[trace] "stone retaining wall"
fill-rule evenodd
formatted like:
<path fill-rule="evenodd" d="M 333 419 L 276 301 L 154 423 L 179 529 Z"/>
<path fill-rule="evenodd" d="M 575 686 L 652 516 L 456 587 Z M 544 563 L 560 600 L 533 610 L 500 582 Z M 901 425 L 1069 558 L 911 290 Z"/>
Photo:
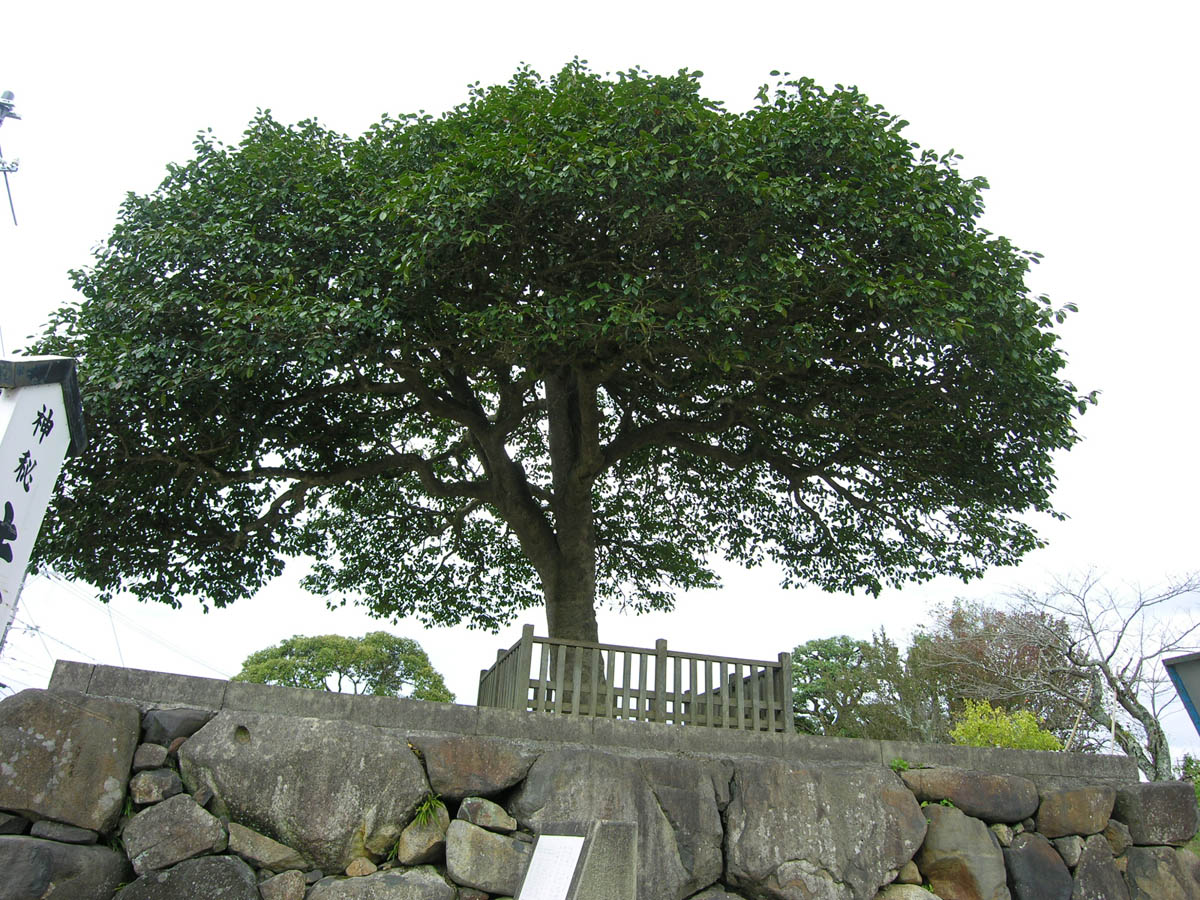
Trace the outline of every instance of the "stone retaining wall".
<path fill-rule="evenodd" d="M 859 900 L 1139 898 L 1200 898 L 1200 859 L 1178 848 L 1200 828 L 1195 796 L 1187 783 L 1139 785 L 1134 764 L 1124 757 L 1009 751 L 698 729 L 316 692 L 60 661 L 47 691 L 25 691 L 0 705 L 0 898 L 111 898 L 122 883 L 121 899 L 174 898 L 253 900 L 476 900 L 512 896 L 528 861 L 533 836 L 562 822 L 618 821 L 638 824 L 638 900 Z"/>
<path fill-rule="evenodd" d="M 325 692 L 171 674 L 134 669 L 58 661 L 48 687 L 52 690 L 75 690 L 96 696 L 130 700 L 142 707 L 164 706 L 268 713 L 343 721 L 360 725 L 401 728 L 416 732 L 483 736 L 582 745 L 605 749 L 730 756 L 756 756 L 790 761 L 856 763 L 886 766 L 899 757 L 913 766 L 951 766 L 980 771 L 1024 776 L 1046 789 L 1082 784 L 1123 784 L 1139 780 L 1135 763 L 1128 757 L 990 749 L 933 744 L 821 737 L 797 734 L 733 731 L 574 717 L 557 717 L 502 709 Z"/>

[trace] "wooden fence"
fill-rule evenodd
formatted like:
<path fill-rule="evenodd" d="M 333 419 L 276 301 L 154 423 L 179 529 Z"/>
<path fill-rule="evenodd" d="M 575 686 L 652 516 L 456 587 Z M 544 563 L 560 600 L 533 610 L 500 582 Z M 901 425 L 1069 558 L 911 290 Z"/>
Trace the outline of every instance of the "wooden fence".
<path fill-rule="evenodd" d="M 789 732 L 793 731 L 791 654 L 780 653 L 777 661 L 761 661 L 670 651 L 665 640 L 658 640 L 654 649 L 560 640 L 535 636 L 532 625 L 525 625 L 520 641 L 508 650 L 499 650 L 494 666 L 481 672 L 477 705 L 567 715 L 591 716 L 707 727 Z"/>

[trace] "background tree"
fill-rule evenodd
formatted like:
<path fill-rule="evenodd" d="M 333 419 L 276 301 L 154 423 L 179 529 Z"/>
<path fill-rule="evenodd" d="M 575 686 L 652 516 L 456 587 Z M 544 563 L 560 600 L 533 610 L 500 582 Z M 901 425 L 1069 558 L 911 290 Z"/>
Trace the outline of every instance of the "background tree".
<path fill-rule="evenodd" d="M 1200 803 L 1200 759 L 1194 757 L 1190 754 L 1185 753 L 1180 762 L 1178 769 L 1178 776 L 1181 780 L 1185 780 L 1193 784 L 1196 794 L 1198 803 Z"/>
<path fill-rule="evenodd" d="M 904 655 L 904 675 L 902 687 L 895 700 L 895 705 L 907 727 L 905 739 L 929 743 L 948 743 L 956 704 L 961 705 L 962 695 L 951 674 L 932 662 L 936 639 L 926 632 L 918 630 L 913 635 Z"/>
<path fill-rule="evenodd" d="M 810 640 L 793 651 L 793 692 L 796 728 L 804 733 L 832 736 L 927 742 L 949 742 L 953 713 L 963 702 L 946 670 L 929 662 L 931 637 L 919 631 L 904 653 L 881 629 L 869 642 L 844 635 Z"/>
<path fill-rule="evenodd" d="M 904 667 L 895 644 L 881 630 L 869 642 L 844 635 L 810 640 L 793 651 L 793 695 L 796 729 L 803 733 L 831 736 L 885 739 L 909 739 L 911 730 L 896 702 L 906 686 Z"/>
<path fill-rule="evenodd" d="M 966 711 L 965 702 L 980 701 L 1011 715 L 1024 710 L 1068 749 L 1079 751 L 1098 750 L 1105 738 L 1092 721 L 1081 716 L 1079 706 L 1068 698 L 1087 694 L 1092 689 L 1090 676 L 1076 668 L 1060 649 L 1071 633 L 1066 619 L 1032 608 L 1000 608 L 959 599 L 932 611 L 932 624 L 920 632 L 923 639 L 922 665 L 944 688 L 947 714 L 960 718 Z M 1028 634 L 1056 634 L 1055 641 L 1029 639 Z"/>
<path fill-rule="evenodd" d="M 381 632 L 372 632 L 360 638 L 351 638 L 338 635 L 296 636 L 252 654 L 244 661 L 242 670 L 231 680 L 386 696 L 409 696 L 416 700 L 451 701 L 455 699 L 417 641 Z"/>
<path fill-rule="evenodd" d="M 676 590 L 715 586 L 711 559 L 780 564 L 786 581 L 849 591 L 949 574 L 969 578 L 1040 545 L 1024 513 L 1051 510 L 1052 454 L 1076 442 L 1072 416 L 1087 404 L 1064 379 L 1054 326 L 1065 315 L 1024 286 L 1032 255 L 979 227 L 984 180 L 960 177 L 953 156 L 920 149 L 901 135 L 905 124 L 850 88 L 827 92 L 806 80 L 782 82 L 743 114 L 701 97 L 697 74 L 597 76 L 576 61 L 547 81 L 526 68 L 441 117 L 388 117 L 354 140 L 307 121 L 290 128 L 261 113 L 235 147 L 200 134 L 192 161 L 172 167 L 156 192 L 128 198 L 91 268 L 72 273 L 82 299 L 59 310 L 36 351 L 78 356 L 91 450 L 69 462 L 39 543 L 42 562 L 101 589 L 174 604 L 189 596 L 221 606 L 258 589 L 294 555 L 318 560 L 306 587 L 388 617 L 495 627 L 544 599 L 551 636 L 596 640 L 596 602 L 669 608 Z"/>
<path fill-rule="evenodd" d="M 942 661 L 968 660 L 961 673 L 974 673 L 980 693 L 996 692 L 1007 683 L 1010 696 L 1054 698 L 1072 708 L 1083 726 L 1100 734 L 1110 731 L 1120 749 L 1133 758 L 1149 780 L 1168 780 L 1174 777 L 1168 740 L 1159 722 L 1163 712 L 1177 698 L 1160 660 L 1164 655 L 1195 650 L 1200 626 L 1192 604 L 1184 601 L 1200 592 L 1200 576 L 1191 575 L 1150 591 L 1135 588 L 1123 595 L 1104 586 L 1093 572 L 1073 580 L 1059 580 L 1048 592 L 1023 591 L 1016 596 L 1013 614 L 995 618 L 995 640 L 1035 664 L 1014 666 L 1003 656 L 980 656 L 953 641 L 941 642 L 938 647 Z"/>

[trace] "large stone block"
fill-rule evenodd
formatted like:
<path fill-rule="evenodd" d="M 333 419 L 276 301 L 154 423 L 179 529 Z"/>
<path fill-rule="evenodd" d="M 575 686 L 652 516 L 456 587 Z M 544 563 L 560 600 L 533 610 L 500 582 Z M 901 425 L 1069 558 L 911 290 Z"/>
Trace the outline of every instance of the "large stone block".
<path fill-rule="evenodd" d="M 925 836 L 926 820 L 913 796 L 887 768 L 830 765 L 794 766 L 781 762 L 747 760 L 736 762 L 731 799 L 726 812 L 727 829 L 725 838 L 726 886 L 750 896 L 783 900 L 868 900 L 910 860 Z"/>
<path fill-rule="evenodd" d="M 308 892 L 306 900 L 456 900 L 458 893 L 455 887 L 451 885 L 432 867 L 423 866 L 417 868 L 384 870 L 368 876 L 352 878 L 328 877 L 317 882 Z"/>
<path fill-rule="evenodd" d="M 1200 895 L 1200 868 L 1193 857 L 1184 858 L 1188 851 L 1180 851 L 1167 847 L 1135 847 L 1127 851 L 1128 866 L 1125 875 L 1129 890 L 1130 900 L 1196 900 Z"/>
<path fill-rule="evenodd" d="M 722 830 L 716 783 L 728 784 L 731 771 L 726 764 L 674 757 L 619 755 L 598 750 L 564 748 L 542 753 L 511 800 L 510 810 L 521 826 L 538 833 L 558 823 L 604 820 L 638 823 L 639 897 L 680 900 L 716 882 L 722 873 Z"/>
<path fill-rule="evenodd" d="M 1025 833 L 1016 836 L 1010 847 L 1003 849 L 1003 859 L 1007 872 L 1008 886 L 1013 900 L 1070 900 L 1073 888 L 1073 879 L 1063 859 L 1047 839 L 1035 833 Z"/>
<path fill-rule="evenodd" d="M 146 873 L 120 891 L 117 900 L 261 900 L 254 872 L 243 860 L 230 856 L 212 856 L 184 861 L 168 870 Z"/>
<path fill-rule="evenodd" d="M 185 860 L 204 854 L 225 849 L 227 836 L 220 821 L 197 804 L 190 796 L 181 794 L 149 807 L 131 818 L 124 827 L 122 839 L 130 860 L 139 875 L 167 868 Z"/>
<path fill-rule="evenodd" d="M 901 777 L 919 801 L 938 802 L 948 800 L 967 815 L 991 823 L 1015 823 L 1033 815 L 1039 804 L 1038 788 L 1031 780 L 1017 776 L 993 774 L 951 767 L 909 769 L 901 773 Z"/>
<path fill-rule="evenodd" d="M 450 823 L 446 838 L 446 865 L 449 876 L 457 884 L 495 894 L 512 895 L 516 893 L 531 857 L 532 845 L 512 837 L 485 830 L 462 819 L 456 819 Z"/>
<path fill-rule="evenodd" d="M 1072 900 L 1129 900 L 1129 891 L 1114 861 L 1109 843 L 1102 835 L 1092 835 L 1086 841 L 1074 873 L 1074 882 Z"/>
<path fill-rule="evenodd" d="M 59 659 L 55 663 L 48 686 L 50 690 L 57 692 L 67 690 L 88 693 L 89 685 L 93 671 L 95 665 Z"/>
<path fill-rule="evenodd" d="M 423 768 L 401 732 L 329 719 L 288 717 L 254 712 L 225 710 L 194 735 L 180 749 L 181 771 L 190 790 L 203 786 L 212 791 L 218 804 L 233 820 L 292 847 L 325 871 L 342 871 L 355 858 L 390 847 L 429 790 Z"/>
<path fill-rule="evenodd" d="M 1045 792 L 1042 796 L 1036 818 L 1036 830 L 1049 839 L 1074 834 L 1085 836 L 1101 832 L 1106 826 L 1111 815 L 1115 799 L 1115 789 L 1106 785 Z"/>
<path fill-rule="evenodd" d="M 151 706 L 184 706 L 215 710 L 220 708 L 229 682 L 223 680 L 96 664 L 89 680 L 88 693 L 92 695 L 132 700 L 144 709 Z"/>
<path fill-rule="evenodd" d="M 440 737 L 412 737 L 412 742 L 422 754 L 433 791 L 445 799 L 452 801 L 471 796 L 491 797 L 517 784 L 524 778 L 537 754 L 532 746 L 509 740 L 464 736 Z"/>
<path fill-rule="evenodd" d="M 1141 783 L 1124 786 L 1117 790 L 1112 817 L 1127 826 L 1132 842 L 1137 845 L 1182 845 L 1192 838 L 1200 828 L 1200 808 L 1197 803 L 1193 785 L 1187 781 Z"/>
<path fill-rule="evenodd" d="M 132 874 L 127 860 L 122 854 L 100 846 L 67 844 L 25 836 L 0 836 L 0 900 L 38 900 L 52 896 L 56 900 L 89 900 L 112 897 L 122 883 L 128 881 Z"/>
<path fill-rule="evenodd" d="M 0 701 L 0 747 L 4 747 L 0 765 L 0 808 L 34 819 L 47 818 L 104 833 L 113 829 L 121 812 L 133 757 L 138 742 L 139 712 L 133 704 L 68 692 L 54 693 L 42 690 L 26 690 Z"/>
<path fill-rule="evenodd" d="M 354 695 L 322 690 L 272 685 L 250 682 L 230 682 L 225 691 L 222 708 L 231 711 L 257 712 L 297 717 L 306 717 L 336 720 L 345 720 L 349 718 Z"/>
<path fill-rule="evenodd" d="M 933 892 L 948 900 L 1010 900 L 1003 855 L 998 843 L 981 820 L 969 817 L 956 808 L 931 805 L 923 809 L 929 824 L 924 842 L 915 859 L 922 874 L 932 885 Z"/>

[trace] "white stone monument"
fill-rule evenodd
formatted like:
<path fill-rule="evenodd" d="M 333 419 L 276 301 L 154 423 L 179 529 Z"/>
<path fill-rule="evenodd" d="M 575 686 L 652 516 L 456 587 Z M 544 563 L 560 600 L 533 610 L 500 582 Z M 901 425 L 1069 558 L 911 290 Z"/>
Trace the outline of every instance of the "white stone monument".
<path fill-rule="evenodd" d="M 14 617 L 27 566 L 52 493 L 67 452 L 80 453 L 86 442 L 74 358 L 44 356 L 19 358 L 0 358 L 0 653 Z"/>

